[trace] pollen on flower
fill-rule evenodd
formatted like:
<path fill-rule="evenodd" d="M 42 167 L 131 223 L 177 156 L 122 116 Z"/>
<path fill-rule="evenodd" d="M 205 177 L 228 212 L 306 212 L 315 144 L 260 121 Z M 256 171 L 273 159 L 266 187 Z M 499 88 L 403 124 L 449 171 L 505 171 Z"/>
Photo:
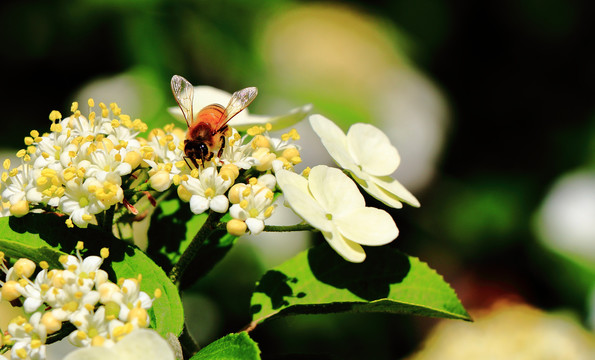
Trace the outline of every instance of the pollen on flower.
<path fill-rule="evenodd" d="M 28 356 L 27 352 L 25 348 L 20 348 L 15 351 L 15 352 L 18 357 L 22 359 L 26 359 Z"/>
<path fill-rule="evenodd" d="M 270 142 L 267 137 L 266 137 L 262 135 L 256 135 L 253 139 L 251 143 L 253 149 L 260 148 L 270 148 Z"/>
<path fill-rule="evenodd" d="M 108 258 L 109 256 L 109 249 L 107 248 L 102 248 L 100 251 L 100 256 L 104 259 Z"/>
<path fill-rule="evenodd" d="M 261 134 L 267 130 L 263 127 L 257 125 L 252 127 L 247 130 L 247 134 L 251 136 L 255 136 Z"/>
<path fill-rule="evenodd" d="M 60 112 L 56 110 L 52 110 L 49 116 L 49 119 L 53 122 L 62 118 L 62 116 Z"/>

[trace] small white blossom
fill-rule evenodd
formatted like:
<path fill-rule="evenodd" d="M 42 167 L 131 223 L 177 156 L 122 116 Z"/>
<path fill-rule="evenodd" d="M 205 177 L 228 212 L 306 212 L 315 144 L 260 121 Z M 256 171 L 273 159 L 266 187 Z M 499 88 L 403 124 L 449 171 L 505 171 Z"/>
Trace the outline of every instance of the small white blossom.
<path fill-rule="evenodd" d="M 263 175 L 255 184 L 236 184 L 230 191 L 230 196 L 231 200 L 234 204 L 230 209 L 230 215 L 234 218 L 245 222 L 248 228 L 253 235 L 257 235 L 263 231 L 265 226 L 264 221 L 272 215 L 276 205 L 272 204 L 274 200 L 274 194 L 272 190 L 275 186 L 275 179 L 273 175 Z"/>
<path fill-rule="evenodd" d="M 85 228 L 87 225 L 95 220 L 95 215 L 105 210 L 106 206 L 97 196 L 96 190 L 101 187 L 101 183 L 96 178 L 88 178 L 81 185 L 76 181 L 67 182 L 64 196 L 60 199 L 60 207 L 63 212 L 68 214 L 73 223 L 79 227 Z"/>
<path fill-rule="evenodd" d="M 105 307 L 101 306 L 95 311 L 91 312 L 86 310 L 78 312 L 77 314 L 72 317 L 71 322 L 76 325 L 77 329 L 70 333 L 68 337 L 69 341 L 74 345 L 78 347 L 85 347 L 93 345 L 93 341 L 97 341 L 99 336 L 104 343 L 109 337 L 109 328 L 110 321 L 106 321 Z M 120 321 L 113 319 L 119 326 L 124 325 Z"/>
<path fill-rule="evenodd" d="M 153 301 L 146 292 L 141 291 L 139 282 L 135 279 L 125 279 L 121 286 L 122 291 L 113 294 L 112 299 L 114 301 L 120 305 L 119 319 L 124 322 L 128 321 L 128 313 L 135 307 L 140 307 L 146 310 L 152 306 Z"/>
<path fill-rule="evenodd" d="M 35 282 L 28 281 L 28 282 L 24 287 L 19 284 L 18 289 L 22 296 L 26 298 L 23 304 L 24 310 L 29 313 L 34 311 L 38 309 L 48 298 L 47 297 L 48 291 L 51 287 L 52 283 L 46 274 L 49 272 L 45 269 L 38 273 L 35 279 Z"/>
<path fill-rule="evenodd" d="M 13 360 L 20 359 L 45 360 L 46 347 L 45 344 L 47 336 L 47 332 L 44 325 L 41 322 L 42 312 L 37 312 L 32 315 L 28 321 L 22 317 L 18 317 L 9 324 L 7 330 L 11 337 L 11 341 L 14 341 L 11 351 L 11 357 Z"/>
<path fill-rule="evenodd" d="M 8 176 L 6 185 L 2 193 L 2 198 L 9 201 L 12 205 L 26 198 L 28 191 L 36 186 L 34 172 L 29 164 L 24 164 L 10 171 L 13 172 L 12 176 Z"/>
<path fill-rule="evenodd" d="M 227 211 L 229 204 L 228 198 L 224 195 L 232 184 L 231 179 L 225 180 L 218 174 L 216 167 L 208 167 L 201 170 L 196 178 L 189 176 L 186 180 L 180 182 L 188 191 L 192 195 L 189 202 L 191 211 L 196 214 L 200 214 L 209 209 L 219 213 L 223 213 Z"/>
<path fill-rule="evenodd" d="M 277 180 L 287 202 L 294 211 L 311 225 L 320 230 L 327 241 L 335 251 L 347 260 L 353 262 L 361 262 L 365 260 L 365 253 L 361 245 L 375 246 L 384 245 L 394 240 L 398 234 L 398 230 L 393 220 L 389 214 L 382 210 L 365 206 L 365 201 L 355 184 L 340 170 L 321 165 L 315 167 L 310 171 L 308 179 L 287 170 L 277 169 L 276 174 Z"/>
<path fill-rule="evenodd" d="M 390 142 L 387 136 L 380 130 L 372 125 L 360 123 L 352 125 L 346 136 L 338 126 L 328 119 L 317 114 L 310 116 L 310 124 L 319 137 L 329 153 L 338 165 L 350 172 L 361 187 L 372 196 L 389 206 L 400 209 L 403 201 L 415 207 L 420 207 L 419 201 L 401 184 L 390 176 L 397 168 L 400 162 L 400 157 L 397 150 Z"/>

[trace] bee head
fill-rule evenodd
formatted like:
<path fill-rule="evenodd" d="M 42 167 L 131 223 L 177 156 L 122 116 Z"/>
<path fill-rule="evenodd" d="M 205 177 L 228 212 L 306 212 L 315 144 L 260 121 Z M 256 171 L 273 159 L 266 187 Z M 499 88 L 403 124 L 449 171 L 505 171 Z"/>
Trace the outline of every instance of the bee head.
<path fill-rule="evenodd" d="M 211 160 L 212 154 L 208 147 L 204 142 L 198 141 L 186 140 L 185 142 L 184 151 L 186 156 L 191 159 L 196 160 L 200 159 L 203 165 L 205 161 Z"/>

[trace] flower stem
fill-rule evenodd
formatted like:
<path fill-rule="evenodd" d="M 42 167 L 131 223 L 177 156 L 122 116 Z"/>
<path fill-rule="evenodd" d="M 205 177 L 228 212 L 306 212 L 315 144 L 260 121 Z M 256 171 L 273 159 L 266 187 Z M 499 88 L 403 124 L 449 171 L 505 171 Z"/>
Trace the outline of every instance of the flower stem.
<path fill-rule="evenodd" d="M 212 211 L 211 210 L 206 220 L 191 242 L 172 269 L 169 274 L 169 278 L 174 284 L 178 285 L 183 275 L 196 256 L 199 250 L 212 232 L 217 229 L 217 225 L 223 214 Z"/>
<path fill-rule="evenodd" d="M 115 206 L 111 206 L 111 207 L 104 211 L 103 221 L 101 227 L 107 232 L 111 234 L 113 232 L 112 227 L 113 229 L 113 222 L 114 218 Z"/>
<path fill-rule="evenodd" d="M 294 225 L 283 226 L 277 225 L 266 225 L 263 231 L 268 232 L 284 232 L 305 231 L 310 231 L 315 230 L 315 228 L 308 224 L 298 224 Z"/>

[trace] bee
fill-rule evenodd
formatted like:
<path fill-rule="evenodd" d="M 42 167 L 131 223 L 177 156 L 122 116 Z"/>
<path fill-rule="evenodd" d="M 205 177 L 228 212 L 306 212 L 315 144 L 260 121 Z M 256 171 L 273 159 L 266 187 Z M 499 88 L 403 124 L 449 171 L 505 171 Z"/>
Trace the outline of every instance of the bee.
<path fill-rule="evenodd" d="M 234 92 L 226 108 L 219 104 L 211 104 L 201 109 L 195 117 L 193 107 L 194 89 L 191 83 L 181 76 L 175 74 L 171 80 L 172 91 L 186 121 L 188 128 L 184 145 L 185 160 L 190 168 L 189 160 L 197 168 L 213 158 L 215 150 L 220 158 L 225 146 L 225 140 L 231 133 L 231 129 L 226 125 L 232 118 L 244 109 L 254 100 L 258 93 L 256 87 L 250 87 Z"/>

